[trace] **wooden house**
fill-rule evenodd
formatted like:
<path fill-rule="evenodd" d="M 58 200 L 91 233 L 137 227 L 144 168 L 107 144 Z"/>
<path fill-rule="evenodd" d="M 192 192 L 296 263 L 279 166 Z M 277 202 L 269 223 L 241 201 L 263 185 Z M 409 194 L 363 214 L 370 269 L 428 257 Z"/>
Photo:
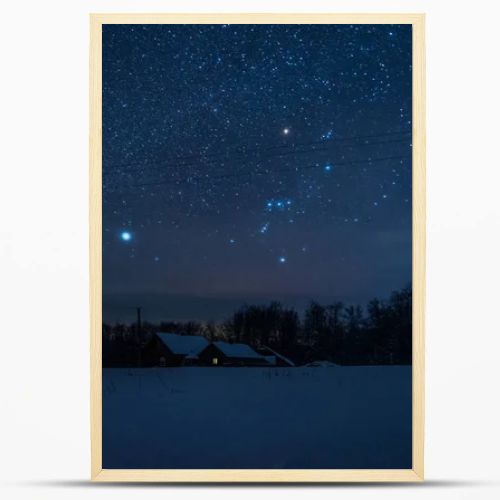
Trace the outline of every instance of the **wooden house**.
<path fill-rule="evenodd" d="M 198 364 L 198 356 L 201 351 L 208 346 L 208 342 L 204 337 L 198 336 L 158 332 L 152 338 L 148 344 L 142 349 L 142 362 L 143 366 L 180 366 Z"/>
<path fill-rule="evenodd" d="M 199 363 L 208 366 L 271 366 L 266 357 L 258 353 L 249 346 L 245 344 L 237 343 L 229 343 L 221 341 L 217 341 L 208 345 L 198 354 Z"/>

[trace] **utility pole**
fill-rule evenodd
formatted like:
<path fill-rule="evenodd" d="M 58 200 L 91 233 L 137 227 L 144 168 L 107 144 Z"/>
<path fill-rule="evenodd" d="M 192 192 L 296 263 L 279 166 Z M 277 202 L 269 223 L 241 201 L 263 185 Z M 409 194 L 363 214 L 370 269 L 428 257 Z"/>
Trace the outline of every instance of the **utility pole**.
<path fill-rule="evenodd" d="M 141 368 L 142 364 L 142 344 L 141 323 L 141 307 L 137 307 L 137 330 L 136 335 L 137 333 L 138 354 L 138 367 Z"/>

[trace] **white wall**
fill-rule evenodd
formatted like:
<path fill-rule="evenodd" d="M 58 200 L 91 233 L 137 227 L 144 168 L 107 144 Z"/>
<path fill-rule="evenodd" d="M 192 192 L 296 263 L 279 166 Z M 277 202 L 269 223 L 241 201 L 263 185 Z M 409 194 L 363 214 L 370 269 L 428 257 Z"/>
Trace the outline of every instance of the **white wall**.
<path fill-rule="evenodd" d="M 428 234 L 426 471 L 428 485 L 409 487 L 365 487 L 298 489 L 272 489 L 275 497 L 300 498 L 313 494 L 322 499 L 336 493 L 345 498 L 395 498 L 404 493 L 409 498 L 499 498 L 498 471 L 500 406 L 498 396 L 500 333 L 498 314 L 500 271 L 500 168 L 498 156 L 499 81 L 498 58 L 498 2 L 367 1 L 244 1 L 216 0 L 209 2 L 43 0 L 30 2 L 14 1 L 2 4 L 1 60 L 0 238 L 1 381 L 0 472 L 8 498 L 119 497 L 189 497 L 197 493 L 209 498 L 233 498 L 235 489 L 195 490 L 155 487 L 128 488 L 85 485 L 89 472 L 88 268 L 87 181 L 88 12 L 123 11 L 220 11 L 297 11 L 362 11 L 427 12 L 428 102 Z M 242 499 L 268 492 L 250 488 L 236 492 Z"/>

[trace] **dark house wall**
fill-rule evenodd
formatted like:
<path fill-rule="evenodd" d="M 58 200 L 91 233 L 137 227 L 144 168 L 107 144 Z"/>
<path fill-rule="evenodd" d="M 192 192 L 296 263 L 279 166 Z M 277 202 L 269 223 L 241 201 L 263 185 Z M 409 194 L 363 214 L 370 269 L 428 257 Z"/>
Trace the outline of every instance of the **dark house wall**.
<path fill-rule="evenodd" d="M 217 366 L 224 366 L 227 358 L 224 353 L 217 348 L 214 344 L 210 344 L 202 350 L 198 356 L 199 360 L 199 364 L 203 366 L 213 366 L 213 359 L 217 358 L 218 361 Z"/>
<path fill-rule="evenodd" d="M 227 366 L 271 366 L 265 359 L 245 358 L 235 358 L 227 357 L 226 360 Z"/>
<path fill-rule="evenodd" d="M 216 346 L 213 344 L 209 344 L 199 355 L 199 363 L 204 366 L 268 366 L 270 365 L 263 359 L 239 357 L 228 357 Z M 217 365 L 213 363 L 215 357 L 217 360 Z"/>
<path fill-rule="evenodd" d="M 182 366 L 184 359 L 184 355 L 175 354 L 155 335 L 142 350 L 142 366 L 147 367 L 158 366 L 162 366 L 162 359 L 163 357 L 165 362 L 164 366 Z"/>

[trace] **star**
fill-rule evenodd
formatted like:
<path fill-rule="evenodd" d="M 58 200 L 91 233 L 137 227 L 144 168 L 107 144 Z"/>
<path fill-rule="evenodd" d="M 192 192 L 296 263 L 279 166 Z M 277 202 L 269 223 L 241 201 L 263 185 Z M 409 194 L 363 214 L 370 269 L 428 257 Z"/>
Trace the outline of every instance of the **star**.
<path fill-rule="evenodd" d="M 333 130 L 332 129 L 328 130 L 328 131 L 321 135 L 321 139 L 324 140 L 330 140 L 332 138 L 333 134 Z"/>
<path fill-rule="evenodd" d="M 344 293 L 340 249 L 343 245 L 382 273 L 369 292 L 378 297 L 389 279 L 377 267 L 381 251 L 369 237 L 384 230 L 405 234 L 404 242 L 411 239 L 411 42 L 411 25 L 210 25 L 107 25 L 103 27 L 103 166 L 103 268 L 111 277 L 103 284 L 110 289 L 161 288 L 166 293 L 197 292 L 211 294 L 216 289 L 231 289 L 236 279 L 242 294 L 250 294 L 254 281 L 278 294 L 299 293 L 311 285 L 310 293 L 315 297 L 335 282 L 340 297 Z M 388 243 L 387 259 L 401 251 L 396 241 Z M 199 314 L 193 301 L 192 317 Z M 409 274 L 399 269 L 403 281 Z M 295 264 L 299 255 L 302 267 Z"/>
<path fill-rule="evenodd" d="M 267 222 L 261 226 L 260 231 L 261 234 L 265 234 L 268 230 L 269 226 L 269 222 Z"/>

